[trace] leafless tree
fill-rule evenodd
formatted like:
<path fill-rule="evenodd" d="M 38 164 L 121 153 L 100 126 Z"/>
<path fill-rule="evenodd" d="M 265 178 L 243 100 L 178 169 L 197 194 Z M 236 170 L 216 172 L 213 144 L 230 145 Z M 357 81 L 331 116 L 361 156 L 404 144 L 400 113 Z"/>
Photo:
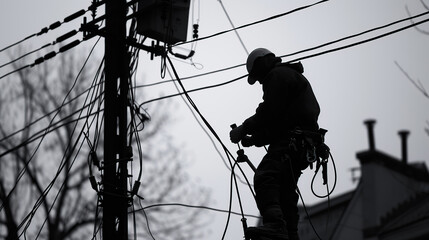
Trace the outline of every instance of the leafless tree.
<path fill-rule="evenodd" d="M 97 193 L 92 190 L 88 178 L 93 175 L 101 182 L 100 173 L 96 167 L 88 163 L 88 157 L 96 144 L 100 147 L 95 151 L 102 160 L 102 140 L 101 135 L 102 110 L 90 106 L 102 106 L 102 90 L 91 92 L 99 95 L 94 97 L 92 104 L 83 101 L 90 89 L 101 85 L 101 76 L 99 82 L 95 82 L 95 71 L 94 64 L 81 68 L 84 60 L 76 51 L 59 56 L 34 68 L 21 70 L 1 83 L 0 98 L 0 230 L 0 238 L 9 240 L 25 237 L 47 239 L 90 239 L 99 229 L 101 216 Z M 177 202 L 193 205 L 202 205 L 209 202 L 209 194 L 207 190 L 189 181 L 186 171 L 186 158 L 180 148 L 175 146 L 163 129 L 169 121 L 168 114 L 168 105 L 160 103 L 151 114 L 152 119 L 139 134 L 143 151 L 142 158 L 143 163 L 142 182 L 138 196 L 145 199 L 135 197 L 134 205 L 128 217 L 135 227 L 135 235 L 146 236 L 151 234 L 160 239 L 200 239 L 204 223 L 200 217 L 202 212 L 196 208 L 191 210 L 177 207 L 150 207 L 154 204 Z M 135 158 L 134 170 L 141 167 L 137 163 L 138 153 Z M 91 142 L 90 136 L 97 136 L 97 142 Z M 18 63 L 14 63 L 13 68 L 18 69 Z"/>
<path fill-rule="evenodd" d="M 409 75 L 407 71 L 396 61 L 395 62 L 395 63 L 398 68 L 403 74 L 425 97 L 429 99 L 429 94 L 425 87 L 419 79 L 416 79 Z M 423 29 L 416 25 L 415 28 L 416 30 L 425 35 L 429 35 L 429 30 Z M 429 11 L 429 7 L 423 0 L 419 0 L 424 8 L 428 11 Z M 408 15 L 411 17 L 412 15 L 407 5 L 405 8 Z M 428 128 L 427 126 L 425 129 L 426 132 L 429 136 L 429 121 L 427 121 Z M 414 24 L 414 23 L 413 19 L 409 20 Z"/>

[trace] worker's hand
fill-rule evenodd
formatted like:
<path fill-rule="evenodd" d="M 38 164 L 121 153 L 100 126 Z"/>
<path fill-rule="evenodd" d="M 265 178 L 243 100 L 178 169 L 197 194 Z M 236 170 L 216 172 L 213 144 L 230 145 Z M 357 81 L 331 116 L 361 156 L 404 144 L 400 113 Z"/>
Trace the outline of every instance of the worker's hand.
<path fill-rule="evenodd" d="M 254 145 L 254 139 L 250 136 L 246 136 L 242 138 L 241 143 L 243 147 L 250 147 Z"/>
<path fill-rule="evenodd" d="M 238 143 L 246 135 L 244 131 L 244 129 L 242 125 L 239 126 L 235 128 L 230 131 L 230 139 L 232 143 Z"/>

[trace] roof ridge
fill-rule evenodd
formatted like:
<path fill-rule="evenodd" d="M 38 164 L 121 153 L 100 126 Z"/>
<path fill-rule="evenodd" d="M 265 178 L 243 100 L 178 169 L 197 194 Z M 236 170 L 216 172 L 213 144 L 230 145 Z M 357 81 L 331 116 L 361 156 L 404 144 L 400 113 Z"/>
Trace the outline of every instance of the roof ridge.
<path fill-rule="evenodd" d="M 421 201 L 429 196 L 429 192 L 425 191 L 424 191 L 416 193 L 407 199 L 399 203 L 398 203 L 396 207 L 392 208 L 392 210 L 386 213 L 384 216 L 380 217 L 380 226 L 382 226 L 389 222 L 391 220 L 399 216 L 405 212 L 405 210 L 411 209 L 413 205 Z"/>

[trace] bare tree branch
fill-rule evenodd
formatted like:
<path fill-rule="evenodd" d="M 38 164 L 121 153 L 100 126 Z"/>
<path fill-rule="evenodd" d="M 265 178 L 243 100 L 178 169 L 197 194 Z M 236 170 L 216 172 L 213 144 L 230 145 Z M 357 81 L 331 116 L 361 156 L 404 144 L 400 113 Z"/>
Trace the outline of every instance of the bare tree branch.
<path fill-rule="evenodd" d="M 401 71 L 413 85 L 427 98 L 429 98 L 429 94 L 428 93 L 421 82 L 418 79 L 417 81 L 410 77 L 408 73 L 403 69 L 397 61 L 395 61 L 396 66 L 401 70 Z"/>
<path fill-rule="evenodd" d="M 415 26 L 416 30 L 422 33 L 422 34 L 429 35 L 429 31 L 427 30 L 421 29 L 420 26 L 416 25 Z M 426 4 L 423 0 L 421 0 L 422 5 L 423 5 L 426 10 L 429 10 L 429 6 L 427 5 Z M 407 5 L 406 4 L 405 8 L 410 18 L 411 16 L 411 14 Z M 413 19 L 410 20 L 414 25 L 415 23 Z"/>

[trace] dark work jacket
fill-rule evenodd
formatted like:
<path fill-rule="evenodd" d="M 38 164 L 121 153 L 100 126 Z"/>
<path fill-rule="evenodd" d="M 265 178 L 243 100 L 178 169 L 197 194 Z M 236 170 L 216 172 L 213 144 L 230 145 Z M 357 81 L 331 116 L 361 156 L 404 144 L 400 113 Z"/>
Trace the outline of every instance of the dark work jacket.
<path fill-rule="evenodd" d="M 303 75 L 303 67 L 300 62 L 295 64 L 280 63 L 273 67 L 262 81 L 263 93 L 263 102 L 259 104 L 254 115 L 244 121 L 243 126 L 246 133 L 251 135 L 256 146 L 261 146 L 280 142 L 287 139 L 289 131 L 298 128 L 304 130 L 317 131 L 319 128 L 317 121 L 320 113 L 320 108 L 309 82 Z"/>

